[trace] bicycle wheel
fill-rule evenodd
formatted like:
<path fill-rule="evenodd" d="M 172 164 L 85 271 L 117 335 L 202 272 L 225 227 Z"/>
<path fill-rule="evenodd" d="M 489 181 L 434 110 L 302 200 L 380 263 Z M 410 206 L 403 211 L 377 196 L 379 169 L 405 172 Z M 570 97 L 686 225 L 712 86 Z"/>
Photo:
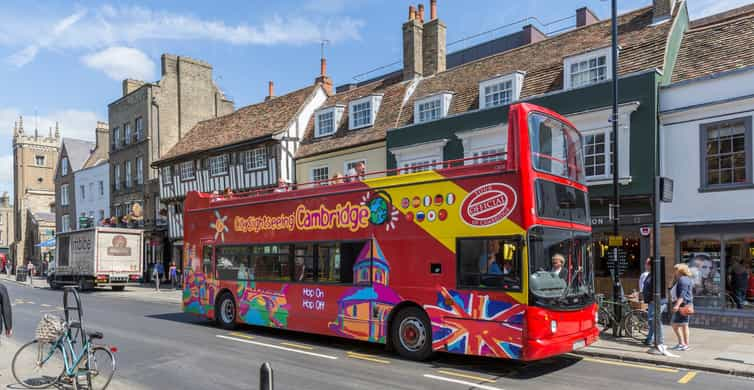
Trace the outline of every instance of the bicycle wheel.
<path fill-rule="evenodd" d="M 597 326 L 600 332 L 603 332 L 610 328 L 612 323 L 612 316 L 604 307 L 600 307 L 598 313 L 598 317 Z"/>
<path fill-rule="evenodd" d="M 649 331 L 649 324 L 647 312 L 640 310 L 632 310 L 626 317 L 624 321 L 624 329 L 629 337 L 631 337 L 639 341 L 646 341 Z"/>
<path fill-rule="evenodd" d="M 49 387 L 55 384 L 64 373 L 65 366 L 62 347 L 55 344 L 33 340 L 20 348 L 13 357 L 12 364 L 12 373 L 16 381 L 24 387 L 34 389 L 39 389 Z"/>
<path fill-rule="evenodd" d="M 116 368 L 115 358 L 111 351 L 104 347 L 99 346 L 91 348 L 84 368 L 79 370 L 79 375 L 76 375 L 76 388 L 80 390 L 103 390 L 107 388 L 115 372 Z"/>

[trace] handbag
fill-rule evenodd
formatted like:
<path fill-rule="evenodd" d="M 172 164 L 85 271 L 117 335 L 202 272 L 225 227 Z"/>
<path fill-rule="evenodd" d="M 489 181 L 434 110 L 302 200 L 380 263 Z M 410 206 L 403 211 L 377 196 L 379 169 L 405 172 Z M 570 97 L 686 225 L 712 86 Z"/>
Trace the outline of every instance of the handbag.
<path fill-rule="evenodd" d="M 693 314 L 694 314 L 694 308 L 693 304 L 689 303 L 679 308 L 679 313 L 684 316 L 689 316 Z"/>

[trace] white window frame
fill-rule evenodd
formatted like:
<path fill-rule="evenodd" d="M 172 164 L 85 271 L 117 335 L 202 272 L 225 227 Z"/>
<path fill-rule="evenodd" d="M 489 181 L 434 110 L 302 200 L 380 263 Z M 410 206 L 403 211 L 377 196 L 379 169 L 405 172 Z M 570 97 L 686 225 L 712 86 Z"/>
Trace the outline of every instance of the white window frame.
<path fill-rule="evenodd" d="M 324 137 L 332 135 L 336 133 L 345 106 L 339 105 L 320 109 L 316 112 L 315 117 L 315 138 Z M 320 126 L 320 116 L 328 114 L 332 114 L 333 120 L 333 126 L 330 132 L 323 132 Z"/>
<path fill-rule="evenodd" d="M 313 167 L 310 170 L 310 180 L 311 182 L 322 181 L 319 185 L 327 185 L 330 178 L 329 175 L 329 166 L 327 165 L 323 165 L 319 166 Z M 315 171 L 320 170 L 324 169 L 326 173 L 324 178 L 319 178 L 315 175 Z"/>
<path fill-rule="evenodd" d="M 124 171 L 125 177 L 125 187 L 127 188 L 131 188 L 133 183 L 132 182 L 132 164 L 131 160 L 126 160 L 128 161 L 125 161 Z"/>
<path fill-rule="evenodd" d="M 114 171 L 115 187 L 116 190 L 120 190 L 121 186 L 121 173 L 120 164 L 116 164 L 114 167 Z"/>
<path fill-rule="evenodd" d="M 449 139 L 440 139 L 438 140 L 413 145 L 391 148 L 390 152 L 395 156 L 397 168 L 409 167 L 413 164 L 421 162 L 434 163 L 444 161 L 444 148 Z M 433 166 L 423 170 L 438 169 L 440 166 Z M 400 174 L 410 173 L 405 171 L 399 171 Z M 412 169 L 411 172 L 417 172 Z"/>
<path fill-rule="evenodd" d="M 355 160 L 345 161 L 344 163 L 344 167 L 343 174 L 347 176 L 349 171 L 349 165 L 352 165 L 352 167 L 355 167 L 356 163 L 363 162 L 365 166 L 365 171 L 366 173 L 367 163 L 367 159 L 365 158 L 360 158 Z"/>
<path fill-rule="evenodd" d="M 505 159 L 505 155 L 499 155 L 491 157 L 486 157 L 490 154 L 507 153 L 508 129 L 508 124 L 504 123 L 499 125 L 476 129 L 457 133 L 456 135 L 462 142 L 464 153 L 465 165 L 469 165 L 493 161 L 501 161 Z M 478 157 L 475 159 L 470 159 L 474 157 Z"/>
<path fill-rule="evenodd" d="M 423 123 L 444 118 L 448 113 L 453 94 L 448 91 L 430 95 L 416 100 L 414 104 L 414 123 Z M 440 111 L 438 117 L 425 118 L 421 119 L 422 105 L 423 105 L 437 101 L 438 99 L 440 103 Z"/>
<path fill-rule="evenodd" d="M 46 162 L 46 157 L 43 155 L 35 155 L 35 165 L 39 167 L 44 167 Z M 39 162 L 40 158 L 41 160 L 41 165 Z"/>
<path fill-rule="evenodd" d="M 67 157 L 63 157 L 61 161 L 61 176 L 65 176 L 68 174 L 69 168 L 69 162 Z"/>
<path fill-rule="evenodd" d="M 143 157 L 137 157 L 136 162 L 136 181 L 138 185 L 142 185 L 144 183 L 143 170 Z"/>
<path fill-rule="evenodd" d="M 564 88 L 565 90 L 571 89 L 585 87 L 607 81 L 612 80 L 612 51 L 610 47 L 606 47 L 577 55 L 564 58 L 564 68 L 563 72 Z M 597 59 L 600 57 L 605 57 L 605 78 L 594 82 L 590 81 L 577 85 L 573 85 L 572 78 L 573 73 L 571 70 L 572 65 L 587 62 L 587 69 L 580 71 L 583 72 L 588 72 L 591 70 L 588 66 L 590 60 Z"/>
<path fill-rule="evenodd" d="M 60 200 L 61 206 L 68 206 L 69 204 L 69 184 L 62 184 L 61 187 L 61 198 Z"/>
<path fill-rule="evenodd" d="M 624 185 L 629 184 L 632 180 L 630 169 L 631 125 L 631 114 L 639 108 L 640 103 L 637 101 L 619 104 L 618 126 L 619 160 L 618 164 L 619 182 Z M 566 117 L 584 136 L 598 132 L 605 132 L 612 133 L 612 127 L 609 121 L 612 110 L 609 106 L 597 109 L 585 111 L 566 115 Z M 611 177 L 604 177 L 586 177 L 588 185 L 603 185 L 612 183 Z"/>
<path fill-rule="evenodd" d="M 382 99 L 382 95 L 370 95 L 350 102 L 348 107 L 349 125 L 349 129 L 353 130 L 373 126 Z M 359 105 L 369 103 L 368 113 L 369 111 L 369 120 L 368 122 L 356 124 L 355 119 L 355 106 Z"/>
<path fill-rule="evenodd" d="M 264 147 L 259 147 L 249 150 L 243 152 L 243 162 L 245 171 L 251 171 L 263 169 L 267 169 L 268 165 L 267 149 L 263 146 Z"/>
<path fill-rule="evenodd" d="M 166 185 L 170 185 L 173 184 L 172 170 L 172 166 L 168 165 L 169 166 L 164 166 L 160 171 L 160 173 L 162 177 L 162 183 Z"/>
<path fill-rule="evenodd" d="M 586 171 L 586 160 L 587 156 L 586 149 L 583 153 L 585 161 L 584 162 L 584 174 L 587 181 L 603 180 L 612 178 L 612 161 L 613 159 L 612 146 L 614 138 L 612 134 L 612 129 L 608 127 L 601 129 L 593 130 L 586 132 L 582 132 L 584 149 L 588 146 L 586 142 L 586 138 L 593 136 L 604 135 L 604 149 L 602 155 L 605 157 L 605 161 L 603 162 L 604 174 L 588 175 Z"/>
<path fill-rule="evenodd" d="M 64 214 L 61 218 L 61 232 L 66 232 L 70 231 L 70 215 L 68 214 Z"/>
<path fill-rule="evenodd" d="M 193 159 L 192 161 L 188 161 L 180 163 L 179 168 L 179 176 L 182 181 L 195 180 L 195 167 Z"/>
<path fill-rule="evenodd" d="M 210 176 L 214 177 L 219 176 L 223 176 L 228 174 L 229 166 L 229 154 L 221 154 L 223 155 L 213 156 L 208 158 L 208 167 Z"/>
<path fill-rule="evenodd" d="M 479 107 L 483 109 L 510 104 L 520 99 L 520 95 L 522 88 L 525 72 L 518 71 L 509 74 L 501 75 L 495 77 L 487 80 L 481 81 L 479 85 Z M 487 96 L 500 93 L 500 90 L 487 93 L 487 88 L 491 88 L 502 85 L 510 82 L 510 99 L 507 101 L 503 101 L 498 104 L 491 103 L 487 104 Z"/>

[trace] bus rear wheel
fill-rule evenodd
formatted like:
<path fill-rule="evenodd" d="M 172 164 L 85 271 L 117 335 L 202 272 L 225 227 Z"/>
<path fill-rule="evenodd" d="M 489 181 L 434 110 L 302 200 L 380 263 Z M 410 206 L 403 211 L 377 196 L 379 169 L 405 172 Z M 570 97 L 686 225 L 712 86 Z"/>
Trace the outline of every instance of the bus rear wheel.
<path fill-rule="evenodd" d="M 408 307 L 399 311 L 396 316 L 391 325 L 391 339 L 393 346 L 398 352 L 402 356 L 406 358 L 419 361 L 428 359 L 432 354 L 432 340 L 431 325 L 424 311 L 417 307 Z"/>
<path fill-rule="evenodd" d="M 225 329 L 234 329 L 236 326 L 236 305 L 232 295 L 227 292 L 221 296 L 217 304 L 215 316 L 218 325 Z"/>

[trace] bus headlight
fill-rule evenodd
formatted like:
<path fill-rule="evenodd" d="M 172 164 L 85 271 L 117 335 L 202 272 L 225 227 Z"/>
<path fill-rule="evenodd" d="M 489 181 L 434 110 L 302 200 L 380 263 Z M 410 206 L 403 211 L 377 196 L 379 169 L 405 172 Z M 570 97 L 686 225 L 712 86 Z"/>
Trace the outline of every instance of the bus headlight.
<path fill-rule="evenodd" d="M 557 321 L 555 320 L 551 320 L 550 325 L 550 329 L 553 334 L 557 332 Z"/>
<path fill-rule="evenodd" d="M 598 326 L 597 325 L 599 322 L 599 312 L 597 309 L 594 314 L 594 326 Z"/>

